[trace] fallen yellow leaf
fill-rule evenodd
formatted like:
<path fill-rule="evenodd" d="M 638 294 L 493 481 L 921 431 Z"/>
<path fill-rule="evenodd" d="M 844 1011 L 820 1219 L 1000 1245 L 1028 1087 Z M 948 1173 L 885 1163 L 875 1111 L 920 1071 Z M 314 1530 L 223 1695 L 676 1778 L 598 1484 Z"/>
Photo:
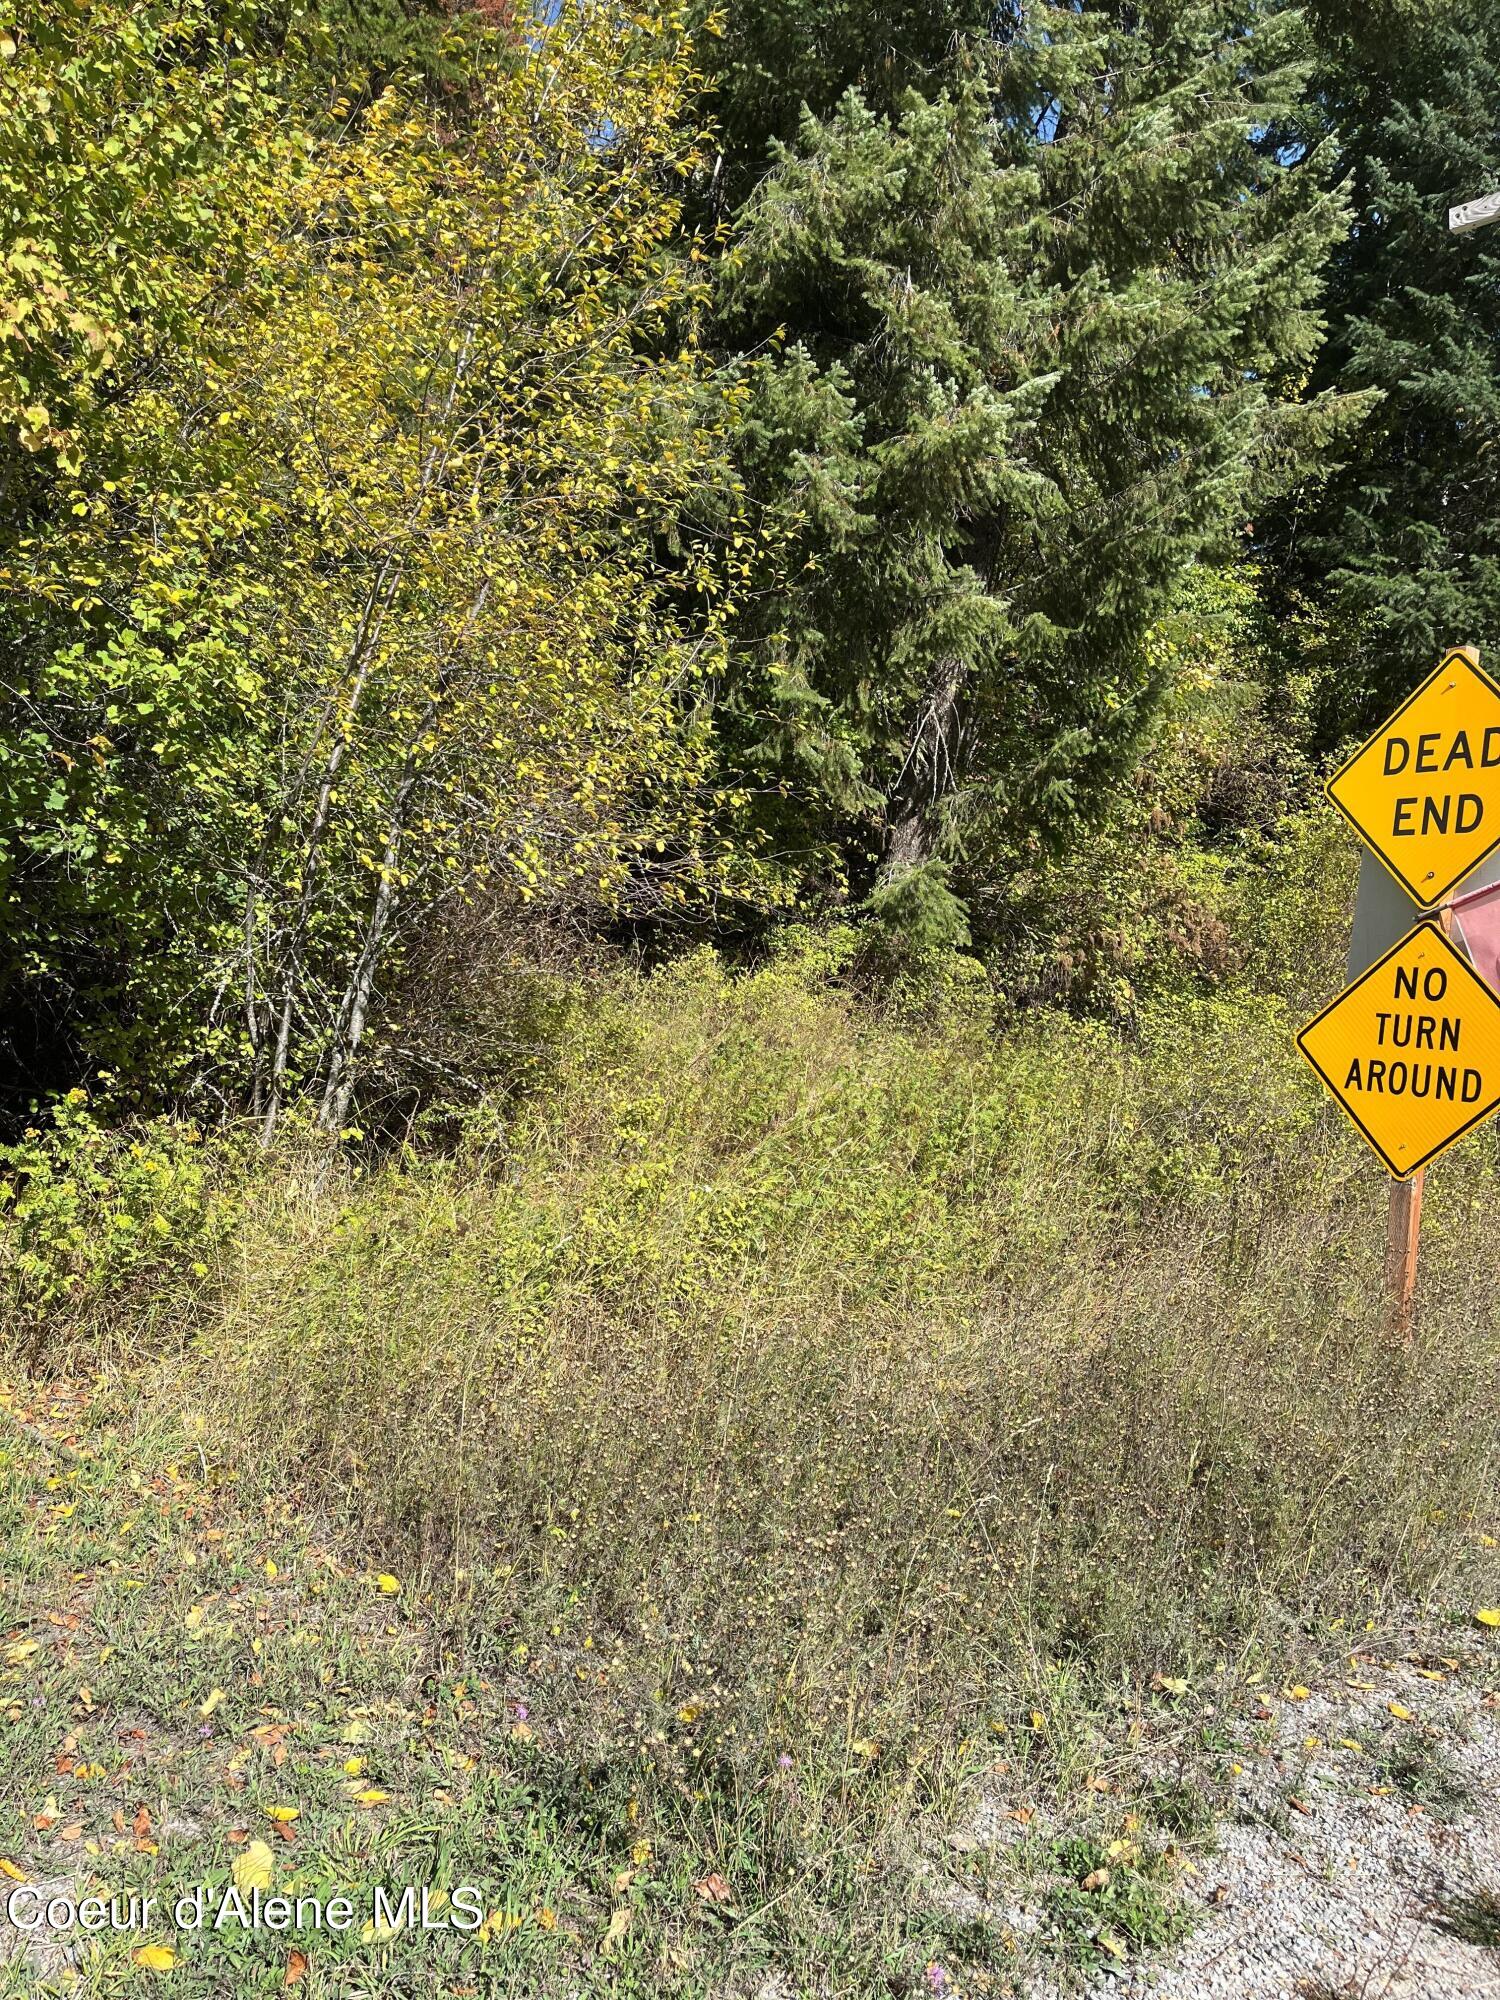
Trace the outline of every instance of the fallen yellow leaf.
<path fill-rule="evenodd" d="M 225 1690 L 221 1687 L 214 1687 L 199 1706 L 198 1711 L 200 1718 L 206 1720 L 210 1718 L 226 1698 Z"/>
<path fill-rule="evenodd" d="M 383 1594 L 389 1596 L 395 1596 L 399 1594 L 402 1586 L 398 1578 L 388 1572 L 377 1575 L 375 1580 L 378 1590 Z"/>
<path fill-rule="evenodd" d="M 256 1889 L 269 1890 L 274 1879 L 274 1857 L 271 1849 L 264 1841 L 257 1839 L 250 1842 L 235 1856 L 231 1872 L 236 1887 L 244 1894 Z"/>
<path fill-rule="evenodd" d="M 354 1794 L 354 1802 L 365 1807 L 371 1807 L 385 1802 L 389 1796 L 387 1792 L 379 1788 L 371 1787 L 360 1791 Z"/>
<path fill-rule="evenodd" d="M 136 1949 L 133 1953 L 134 1962 L 150 1971 L 168 1971 L 177 1964 L 177 1955 L 172 1948 L 161 1945 L 147 1945 Z"/>
<path fill-rule="evenodd" d="M 24 1883 L 29 1879 L 16 1863 L 5 1857 L 0 1857 L 0 1873 L 12 1880 L 19 1883 Z"/>
<path fill-rule="evenodd" d="M 300 1809 L 293 1806 L 279 1805 L 266 1807 L 267 1816 L 274 1821 L 280 1823 L 290 1823 L 300 1817 Z"/>
<path fill-rule="evenodd" d="M 1412 1712 L 1398 1701 L 1392 1701 L 1388 1703 L 1388 1712 L 1398 1719 L 1407 1720 L 1412 1719 Z"/>
<path fill-rule="evenodd" d="M 1491 1628 L 1500 1627 L 1500 1608 L 1487 1608 L 1476 1610 L 1476 1621 L 1483 1626 Z"/>

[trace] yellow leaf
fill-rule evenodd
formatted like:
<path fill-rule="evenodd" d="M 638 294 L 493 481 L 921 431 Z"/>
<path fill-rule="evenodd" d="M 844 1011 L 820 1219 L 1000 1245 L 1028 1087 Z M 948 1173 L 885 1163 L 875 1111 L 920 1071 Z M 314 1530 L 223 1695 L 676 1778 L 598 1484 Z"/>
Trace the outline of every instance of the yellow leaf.
<path fill-rule="evenodd" d="M 402 1587 L 398 1578 L 389 1573 L 380 1573 L 375 1580 L 378 1590 L 383 1594 L 389 1596 L 395 1596 L 399 1594 Z"/>
<path fill-rule="evenodd" d="M 378 1788 L 372 1787 L 360 1791 L 354 1794 L 354 1802 L 365 1807 L 371 1807 L 385 1802 L 389 1796 L 387 1792 Z"/>
<path fill-rule="evenodd" d="M 211 1717 L 226 1698 L 225 1691 L 222 1687 L 214 1687 L 199 1706 L 198 1712 L 201 1719 L 207 1720 Z"/>
<path fill-rule="evenodd" d="M 1290 1699 L 1299 1701 L 1309 1699 L 1311 1690 L 1306 1686 L 1301 1684 L 1296 1684 L 1289 1687 L 1284 1690 L 1286 1697 Z"/>
<path fill-rule="evenodd" d="M 28 1879 L 24 1872 L 12 1861 L 4 1857 L 0 1857 L 0 1874 L 18 1883 L 25 1883 Z"/>
<path fill-rule="evenodd" d="M 1407 1720 L 1412 1719 L 1412 1712 L 1398 1701 L 1391 1701 L 1387 1706 L 1390 1714 L 1398 1719 Z"/>
<path fill-rule="evenodd" d="M 268 1557 L 264 1562 L 264 1572 L 268 1579 L 274 1579 L 278 1574 L 278 1568 L 275 1562 Z"/>
<path fill-rule="evenodd" d="M 1123 1960 L 1126 1955 L 1126 1945 L 1112 1933 L 1108 1931 L 1101 1931 L 1098 1935 L 1097 1942 L 1109 1955 L 1117 1960 Z"/>
<path fill-rule="evenodd" d="M 267 1817 L 279 1823 L 290 1823 L 300 1817 L 300 1809 L 292 1806 L 276 1805 L 266 1808 Z"/>
<path fill-rule="evenodd" d="M 609 1955 L 624 1940 L 629 1930 L 632 1918 L 632 1912 L 628 1906 L 621 1906 L 614 1911 L 608 1927 L 599 1945 L 600 1954 Z"/>
<path fill-rule="evenodd" d="M 854 1739 L 851 1747 L 856 1754 L 867 1759 L 873 1760 L 880 1755 L 882 1746 L 878 1741 L 867 1738 Z"/>
<path fill-rule="evenodd" d="M 1478 1609 L 1475 1615 L 1478 1623 L 1485 1627 L 1494 1628 L 1500 1627 L 1500 1608 L 1487 1608 Z"/>
<path fill-rule="evenodd" d="M 257 1839 L 248 1843 L 234 1859 L 231 1870 L 235 1886 L 244 1894 L 256 1889 L 270 1890 L 274 1875 L 274 1857 L 270 1848 L 264 1841 Z"/>
<path fill-rule="evenodd" d="M 1039 1731 L 1046 1728 L 1046 1719 L 1042 1712 L 1033 1709 L 1030 1714 L 1029 1720 L 1033 1729 Z"/>
<path fill-rule="evenodd" d="M 177 1964 L 177 1955 L 172 1948 L 161 1945 L 147 1945 L 136 1949 L 133 1954 L 134 1961 L 145 1969 L 153 1971 L 168 1971 Z"/>
<path fill-rule="evenodd" d="M 345 1760 L 343 1767 L 345 1774 L 352 1777 L 357 1777 L 363 1774 L 366 1767 L 366 1760 L 360 1757 L 352 1757 Z"/>
<path fill-rule="evenodd" d="M 1159 1685 L 1162 1690 L 1175 1696 L 1182 1696 L 1188 1694 L 1190 1683 L 1185 1679 L 1177 1677 L 1161 1676 L 1159 1680 Z"/>

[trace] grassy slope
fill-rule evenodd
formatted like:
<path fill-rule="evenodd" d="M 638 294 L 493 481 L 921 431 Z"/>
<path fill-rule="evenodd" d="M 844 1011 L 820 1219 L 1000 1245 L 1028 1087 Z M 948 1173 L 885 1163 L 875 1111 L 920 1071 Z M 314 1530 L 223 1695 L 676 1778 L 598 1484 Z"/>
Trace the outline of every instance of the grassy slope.
<path fill-rule="evenodd" d="M 1005 1938 L 954 1935 L 915 1881 L 921 1828 L 953 1813 L 962 1783 L 1002 1752 L 1013 1782 L 1081 1797 L 1095 1848 L 1140 1810 L 1146 1846 L 1110 1935 L 1155 1935 L 1166 1905 L 1140 1751 L 1195 1730 L 1151 1680 L 1298 1672 L 1412 1601 L 1477 1602 L 1495 1508 L 1497 1275 L 1481 1244 L 1498 1174 L 1494 1138 L 1479 1134 L 1433 1177 L 1420 1345 L 1393 1354 L 1375 1311 L 1381 1182 L 1296 1069 L 1280 1004 L 1229 1000 L 1148 1019 L 1133 1045 L 1060 1021 L 1001 1038 L 961 984 L 916 1024 L 862 1017 L 795 961 L 736 982 L 702 958 L 644 985 L 516 1002 L 549 1023 L 547 1078 L 522 1110 L 476 1118 L 456 1153 L 398 1160 L 351 1180 L 313 1157 L 153 1169 L 157 1211 L 173 1215 L 160 1255 L 91 1263 L 39 1343 L 12 1249 L 14 1394 L 27 1419 L 7 1453 L 4 1679 L 17 1752 L 4 1779 L 0 1850 L 28 1872 L 196 1881 L 264 1834 L 299 1881 L 483 1880 L 502 1922 L 485 1943 L 307 1939 L 309 1992 L 711 1991 L 731 1968 L 770 1963 L 849 1995 L 901 1987 L 937 1952 L 1006 1978 Z M 269 1938 L 241 1948 L 181 1941 L 173 1990 L 241 1993 L 279 1985 L 291 1946 Z M 76 1409 L 47 1385 L 87 1356 L 108 1364 Z M 139 1162 L 91 1181 L 101 1229 Z M 101 1992 L 131 1944 L 87 1973 Z M 288 1842 L 264 1808 L 296 1804 Z M 1087 1956 L 1089 1923 L 1060 1927 Z M 81 1456 L 42 1449 L 60 1428 Z M 1086 1780 L 1118 1764 L 1108 1796 Z"/>

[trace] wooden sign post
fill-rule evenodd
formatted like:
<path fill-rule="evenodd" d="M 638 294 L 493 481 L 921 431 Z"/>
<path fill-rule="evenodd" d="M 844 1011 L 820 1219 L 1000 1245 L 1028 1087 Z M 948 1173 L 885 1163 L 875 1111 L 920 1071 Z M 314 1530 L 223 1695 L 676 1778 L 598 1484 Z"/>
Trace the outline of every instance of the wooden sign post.
<path fill-rule="evenodd" d="M 1417 1272 L 1426 1170 L 1425 1165 L 1405 1179 L 1393 1179 L 1389 1190 L 1385 1279 L 1391 1330 L 1410 1346 L 1414 1327 L 1413 1308 Z M 1450 905 L 1445 905 L 1438 915 L 1445 932 L 1451 931 Z"/>
<path fill-rule="evenodd" d="M 1451 233 L 1466 234 L 1500 219 L 1500 192 L 1449 208 L 1449 226 Z"/>
<path fill-rule="evenodd" d="M 1476 648 L 1455 647 L 1377 733 L 1329 780 L 1325 791 L 1425 915 L 1297 1036 L 1298 1047 L 1393 1176 L 1388 1208 L 1385 1280 L 1392 1327 L 1410 1342 L 1426 1166 L 1437 1154 L 1500 1107 L 1500 998 L 1450 940 L 1452 893 L 1460 882 L 1500 847 L 1500 687 L 1481 670 Z"/>

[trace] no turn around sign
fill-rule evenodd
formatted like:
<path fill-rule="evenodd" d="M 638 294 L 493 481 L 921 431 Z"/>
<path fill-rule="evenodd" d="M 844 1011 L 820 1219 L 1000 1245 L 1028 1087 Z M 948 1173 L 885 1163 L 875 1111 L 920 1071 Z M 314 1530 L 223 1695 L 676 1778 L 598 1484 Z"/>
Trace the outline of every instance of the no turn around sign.
<path fill-rule="evenodd" d="M 1299 1048 L 1394 1176 L 1405 1179 L 1500 1106 L 1500 1000 L 1435 923 L 1423 921 L 1297 1035 Z"/>

